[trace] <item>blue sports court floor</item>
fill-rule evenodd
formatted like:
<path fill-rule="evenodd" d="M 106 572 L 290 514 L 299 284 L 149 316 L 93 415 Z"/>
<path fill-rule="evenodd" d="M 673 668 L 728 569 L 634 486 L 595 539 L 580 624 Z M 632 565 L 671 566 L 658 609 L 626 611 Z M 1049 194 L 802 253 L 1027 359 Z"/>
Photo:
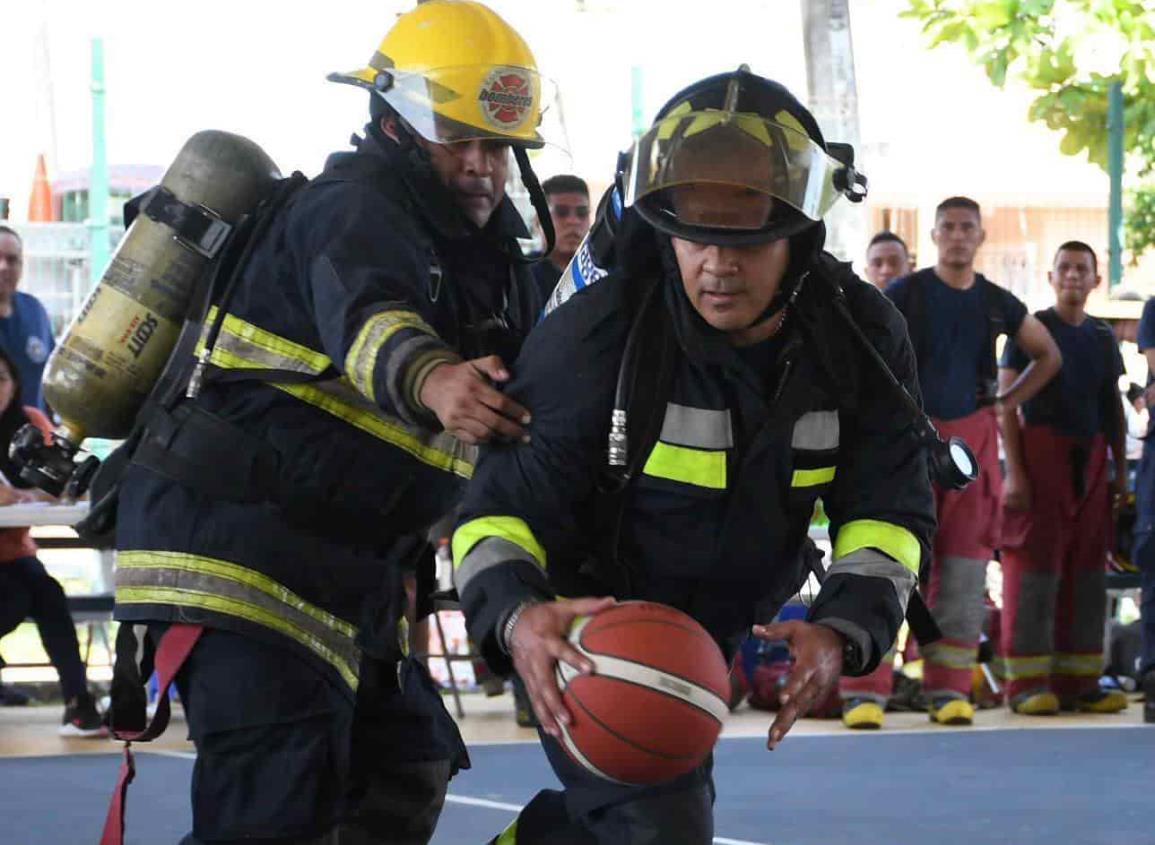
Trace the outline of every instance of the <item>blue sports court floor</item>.
<path fill-rule="evenodd" d="M 716 842 L 725 845 L 876 845 L 1013 843 L 1017 845 L 1151 845 L 1155 840 L 1155 729 L 1139 726 L 1030 730 L 913 731 L 875 734 L 792 735 L 774 752 L 767 752 L 760 737 L 725 738 L 719 743 L 716 772 L 718 787 Z M 97 842 L 119 757 L 109 754 L 0 758 L 0 841 L 8 845 L 68 845 Z M 456 778 L 434 844 L 482 843 L 503 827 L 540 786 L 555 783 L 536 744 L 522 743 L 473 746 L 474 768 Z M 129 845 L 174 844 L 189 827 L 187 786 L 193 760 L 187 751 L 138 754 L 138 776 L 129 803 Z"/>

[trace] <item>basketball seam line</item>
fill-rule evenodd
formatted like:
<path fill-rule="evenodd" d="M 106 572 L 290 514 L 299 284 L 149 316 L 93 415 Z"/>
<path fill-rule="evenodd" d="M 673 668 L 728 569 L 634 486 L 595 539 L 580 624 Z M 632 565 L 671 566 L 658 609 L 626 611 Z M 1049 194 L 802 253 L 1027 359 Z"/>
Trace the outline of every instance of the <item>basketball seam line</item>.
<path fill-rule="evenodd" d="M 632 739 L 624 736 L 597 717 L 581 700 L 571 689 L 570 695 L 574 701 L 591 720 L 600 726 L 608 733 L 620 741 L 638 751 L 673 762 L 689 760 L 693 755 L 673 755 L 650 749 L 640 745 Z"/>
<path fill-rule="evenodd" d="M 719 709 L 729 713 L 727 700 L 708 688 L 683 676 L 632 658 L 624 658 L 609 654 L 590 651 L 579 640 L 577 643 L 571 643 L 578 651 L 589 657 L 599 656 L 607 659 L 627 662 L 649 670 L 659 675 L 663 675 L 679 680 L 704 695 L 720 703 Z M 675 694 L 669 691 L 646 686 L 624 676 L 610 672 L 595 670 L 594 674 L 651 690 L 684 703 L 704 713 L 719 723 L 723 723 L 724 715 L 720 717 L 698 702 Z"/>

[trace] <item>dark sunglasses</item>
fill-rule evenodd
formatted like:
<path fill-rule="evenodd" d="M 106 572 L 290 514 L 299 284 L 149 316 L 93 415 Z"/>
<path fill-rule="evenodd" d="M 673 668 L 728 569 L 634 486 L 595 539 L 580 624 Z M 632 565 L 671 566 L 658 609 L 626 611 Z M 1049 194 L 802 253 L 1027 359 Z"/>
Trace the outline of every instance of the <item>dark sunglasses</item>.
<path fill-rule="evenodd" d="M 581 205 L 573 206 L 565 204 L 552 205 L 550 209 L 552 215 L 561 219 L 565 219 L 572 216 L 579 219 L 583 219 L 588 217 L 590 213 L 590 207 L 587 205 Z"/>

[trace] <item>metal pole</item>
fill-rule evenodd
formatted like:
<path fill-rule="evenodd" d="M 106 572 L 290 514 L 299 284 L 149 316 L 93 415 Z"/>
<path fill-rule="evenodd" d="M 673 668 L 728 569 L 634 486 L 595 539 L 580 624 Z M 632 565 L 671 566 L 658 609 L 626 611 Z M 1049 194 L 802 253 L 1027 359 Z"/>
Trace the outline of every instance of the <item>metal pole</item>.
<path fill-rule="evenodd" d="M 1109 199 L 1108 245 L 1109 267 L 1109 283 L 1108 292 L 1113 291 L 1122 281 L 1122 253 L 1123 233 L 1122 182 L 1124 161 L 1123 150 L 1124 122 L 1124 106 L 1121 82 L 1111 83 L 1109 90 L 1108 133 L 1108 164 L 1110 188 Z"/>
<path fill-rule="evenodd" d="M 109 185 L 105 138 L 103 41 L 95 37 L 92 41 L 91 68 L 92 121 L 93 148 L 89 182 L 88 225 L 90 235 L 89 258 L 89 277 L 91 284 L 95 285 L 104 273 L 110 257 Z"/>

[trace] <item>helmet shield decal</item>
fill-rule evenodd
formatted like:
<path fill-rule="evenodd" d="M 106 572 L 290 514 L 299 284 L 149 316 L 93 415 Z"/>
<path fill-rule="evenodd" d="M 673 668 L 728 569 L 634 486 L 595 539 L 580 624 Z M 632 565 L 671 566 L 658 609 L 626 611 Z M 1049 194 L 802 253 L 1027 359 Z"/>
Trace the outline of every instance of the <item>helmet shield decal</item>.
<path fill-rule="evenodd" d="M 387 70 L 379 72 L 371 87 L 379 93 L 417 133 L 430 142 L 442 144 L 478 139 L 500 140 L 535 149 L 546 144 L 564 148 L 566 138 L 555 84 L 532 70 L 518 67 L 465 66 L 433 69 L 420 73 Z"/>

